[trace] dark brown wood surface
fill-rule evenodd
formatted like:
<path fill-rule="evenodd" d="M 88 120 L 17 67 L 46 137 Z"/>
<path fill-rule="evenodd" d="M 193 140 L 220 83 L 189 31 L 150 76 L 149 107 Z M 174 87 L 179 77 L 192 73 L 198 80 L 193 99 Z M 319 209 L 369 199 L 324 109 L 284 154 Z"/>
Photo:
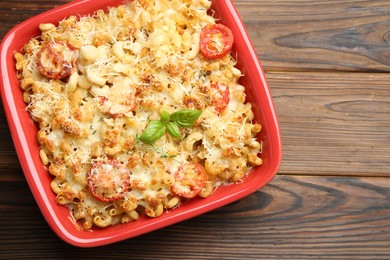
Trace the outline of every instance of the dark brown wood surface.
<path fill-rule="evenodd" d="M 390 0 L 266 0 L 234 0 L 235 4 L 246 25 L 267 76 L 280 122 L 283 144 L 283 161 L 277 176 L 265 187 L 251 195 L 227 206 L 192 219 L 145 235 L 110 245 L 91 249 L 76 248 L 65 243 L 53 233 L 43 218 L 29 190 L 15 152 L 2 106 L 0 114 L 0 259 L 268 259 L 390 259 Z M 70 1 L 59 0 L 15 1 L 1 0 L 0 5 L 0 39 L 15 25 L 29 17 Z"/>

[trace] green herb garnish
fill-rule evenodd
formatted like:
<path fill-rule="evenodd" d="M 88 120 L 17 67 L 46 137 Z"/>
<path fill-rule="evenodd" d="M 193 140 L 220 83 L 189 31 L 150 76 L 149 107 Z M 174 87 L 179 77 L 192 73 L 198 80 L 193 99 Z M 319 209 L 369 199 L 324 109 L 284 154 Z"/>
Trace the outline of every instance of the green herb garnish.
<path fill-rule="evenodd" d="M 201 115 L 202 111 L 200 110 L 196 110 L 184 109 L 170 114 L 166 111 L 162 111 L 160 116 L 160 120 L 151 120 L 146 127 L 144 131 L 138 139 L 142 142 L 148 144 L 153 144 L 157 140 L 163 136 L 166 132 L 173 137 L 179 139 L 183 136 L 179 127 L 187 128 L 192 127 Z"/>

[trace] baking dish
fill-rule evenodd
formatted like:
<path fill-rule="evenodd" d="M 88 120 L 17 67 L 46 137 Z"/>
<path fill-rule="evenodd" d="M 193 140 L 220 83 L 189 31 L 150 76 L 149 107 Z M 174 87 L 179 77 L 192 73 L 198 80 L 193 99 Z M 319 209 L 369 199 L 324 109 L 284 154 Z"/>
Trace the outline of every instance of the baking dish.
<path fill-rule="evenodd" d="M 19 81 L 16 75 L 13 53 L 19 51 L 30 39 L 40 34 L 38 27 L 40 23 L 56 23 L 66 17 L 72 15 L 86 15 L 100 9 L 106 10 L 110 6 L 116 6 L 124 2 L 117 0 L 94 1 L 90 0 L 84 0 L 73 2 L 56 8 L 31 18 L 13 28 L 4 38 L 0 49 L 1 53 L 0 67 L 2 75 L 0 91 L 9 126 L 17 154 L 27 181 L 41 211 L 49 225 L 60 238 L 73 245 L 81 247 L 90 247 L 108 244 L 140 235 L 188 219 L 230 203 L 254 192 L 268 183 L 276 174 L 281 161 L 281 137 L 269 87 L 257 56 L 244 25 L 231 0 L 216 0 L 212 2 L 212 9 L 216 18 L 231 29 L 234 35 L 235 41 L 232 52 L 237 59 L 237 66 L 244 74 L 240 82 L 246 89 L 247 99 L 252 105 L 256 121 L 262 124 L 263 130 L 258 137 L 263 144 L 262 155 L 263 165 L 254 169 L 252 173 L 241 182 L 233 185 L 218 188 L 211 196 L 205 199 L 194 199 L 171 211 L 167 212 L 157 218 L 145 218 L 126 224 L 100 229 L 95 229 L 91 232 L 77 230 L 72 222 L 67 208 L 56 204 L 55 195 L 50 188 L 51 177 L 41 162 L 39 155 L 39 149 L 36 139 L 37 127 L 25 110 L 26 105 L 23 101 Z"/>

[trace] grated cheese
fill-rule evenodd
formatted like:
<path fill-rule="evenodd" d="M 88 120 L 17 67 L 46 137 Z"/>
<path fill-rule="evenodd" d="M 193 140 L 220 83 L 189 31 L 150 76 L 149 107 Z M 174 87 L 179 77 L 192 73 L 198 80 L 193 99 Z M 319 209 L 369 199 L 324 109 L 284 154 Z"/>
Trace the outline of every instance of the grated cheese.
<path fill-rule="evenodd" d="M 152 0 L 135 2 L 111 8 L 106 12 L 100 10 L 91 15 L 65 18 L 54 29 L 42 32 L 40 38 L 32 39 L 21 52 L 23 59 L 17 61 L 21 81 L 33 80 L 24 90 L 30 98 L 26 108 L 45 133 L 41 146 L 48 159 L 57 198 L 71 210 L 72 221 L 84 223 L 83 227 L 113 225 L 130 216 L 135 220 L 140 212 L 156 218 L 166 210 L 179 206 L 181 202 L 180 193 L 190 192 L 188 184 L 176 183 L 178 195 L 172 191 L 172 185 L 176 182 L 173 176 L 183 164 L 198 163 L 204 168 L 213 188 L 240 181 L 251 168 L 259 164 L 253 164 L 254 159 L 261 150 L 261 145 L 255 137 L 258 131 L 250 130 L 255 128 L 250 105 L 244 103 L 244 88 L 237 83 L 241 73 L 235 66 L 235 61 L 230 55 L 214 61 L 208 60 L 199 53 L 200 30 L 208 23 L 216 23 L 215 19 L 207 14 L 212 1 L 202 0 L 188 2 Z M 162 111 L 174 112 L 185 109 L 193 109 L 198 104 L 203 112 L 194 127 L 182 129 L 183 138 L 179 140 L 165 134 L 151 146 L 142 143 L 138 139 L 150 120 L 159 120 Z M 45 42 L 67 42 L 74 47 L 74 52 L 65 51 L 58 60 L 71 61 L 63 67 L 71 72 L 72 78 L 53 79 L 41 74 L 36 59 Z M 95 165 L 101 164 L 106 174 L 93 180 L 100 192 L 112 195 L 123 190 L 123 181 L 107 161 L 116 160 L 130 173 L 130 188 L 117 200 L 108 202 L 102 201 L 92 195 L 88 185 L 88 176 Z M 214 109 L 207 89 L 212 81 L 221 82 L 230 92 L 230 101 L 222 114 Z M 123 205 L 134 200 L 136 204 L 127 212 Z M 120 213 L 114 217 L 108 216 L 113 207 Z M 44 63 L 50 66 L 52 62 L 49 55 Z M 190 177 L 188 183 L 195 185 Z M 211 196 L 211 191 L 202 197 Z M 191 98 L 187 105 L 186 98 Z"/>

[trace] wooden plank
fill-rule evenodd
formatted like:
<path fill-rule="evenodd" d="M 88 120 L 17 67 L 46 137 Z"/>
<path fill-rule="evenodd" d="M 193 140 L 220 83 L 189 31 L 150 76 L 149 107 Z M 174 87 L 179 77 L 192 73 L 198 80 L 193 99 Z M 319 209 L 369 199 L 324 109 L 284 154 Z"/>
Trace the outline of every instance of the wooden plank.
<path fill-rule="evenodd" d="M 279 173 L 288 174 L 325 175 L 390 176 L 390 74 L 380 73 L 375 74 L 359 73 L 295 73 L 266 73 L 273 97 L 281 128 L 283 147 L 283 161 Z"/>
<path fill-rule="evenodd" d="M 390 1 L 384 0 L 365 0 L 353 1 L 347 0 L 333 1 L 311 0 L 275 0 L 269 1 L 233 0 L 241 15 L 264 67 L 266 71 L 324 70 L 361 71 L 390 71 Z"/>
<path fill-rule="evenodd" d="M 390 259 L 390 184 L 388 180 L 390 170 L 390 122 L 389 73 L 329 73 L 333 71 L 356 72 L 389 72 L 390 62 L 389 49 L 390 37 L 389 24 L 390 4 L 389 0 L 349 0 L 331 1 L 309 0 L 273 0 L 267 1 L 233 0 L 243 18 L 267 73 L 281 125 L 284 153 L 280 174 L 270 184 L 250 196 L 215 211 L 155 232 L 109 246 L 91 249 L 78 249 L 63 243 L 50 229 L 43 218 L 29 190 L 19 165 L 2 108 L 0 110 L 0 219 L 3 224 L 0 229 L 0 259 L 71 259 L 111 258 L 120 259 L 241 259 Z M 4 0 L 0 2 L 0 38 L 17 23 L 69 0 L 10 1 Z"/>
<path fill-rule="evenodd" d="M 278 175 L 264 188 L 243 199 L 214 211 L 184 222 L 138 237 L 109 246 L 91 249 L 74 248 L 62 242 L 48 227 L 33 200 L 22 197 L 29 195 L 25 185 L 14 184 L 8 188 L 7 183 L 1 183 L 0 198 L 5 195 L 9 198 L 0 201 L 0 220 L 5 223 L 0 230 L 0 255 L 5 259 L 12 259 L 25 256 L 35 259 L 42 257 L 57 259 L 73 258 L 88 259 L 97 255 L 115 257 L 131 256 L 135 259 L 171 259 L 178 255 L 183 259 L 309 259 L 325 257 L 329 259 L 390 259 L 390 183 L 387 178 L 375 177 L 349 178 L 337 177 L 282 176 Z"/>
<path fill-rule="evenodd" d="M 304 0 L 275 0 L 269 1 L 233 0 L 234 4 L 241 15 L 264 67 L 266 71 L 328 70 L 359 71 L 390 71 L 390 52 L 389 48 L 390 40 L 389 20 L 390 10 L 390 2 L 386 0 L 364 0 L 354 1 L 346 0 L 336 1 Z M 30 17 L 70 1 L 66 0 L 50 2 L 46 1 L 15 1 L 5 0 L 0 2 L 0 39 L 16 24 Z"/>
<path fill-rule="evenodd" d="M 24 180 L 24 176 L 23 176 L 20 164 L 16 154 L 12 139 L 5 115 L 3 104 L 0 100 L 0 149 L 0 181 L 19 181 Z M 21 174 L 14 174 L 18 172 Z"/>
<path fill-rule="evenodd" d="M 390 74 L 380 73 L 372 74 L 360 73 L 290 73 L 266 73 L 273 96 L 282 134 L 283 148 L 283 159 L 280 172 L 284 174 L 331 175 L 390 176 L 390 123 L 389 119 L 390 107 Z M 0 155 L 8 159 L 0 161 L 0 180 L 17 181 L 25 180 L 21 174 L 15 175 L 15 171 L 21 171 L 5 120 L 3 108 L 0 108 L 0 134 L 5 139 L 0 145 Z"/>
<path fill-rule="evenodd" d="M 71 0 L 58 0 L 50 2 L 48 1 L 29 1 L 23 0 L 21 1 L 3 0 L 0 3 L 0 39 L 2 39 L 6 33 L 19 23 L 33 16 L 58 6 L 64 4 L 71 2 Z"/>

